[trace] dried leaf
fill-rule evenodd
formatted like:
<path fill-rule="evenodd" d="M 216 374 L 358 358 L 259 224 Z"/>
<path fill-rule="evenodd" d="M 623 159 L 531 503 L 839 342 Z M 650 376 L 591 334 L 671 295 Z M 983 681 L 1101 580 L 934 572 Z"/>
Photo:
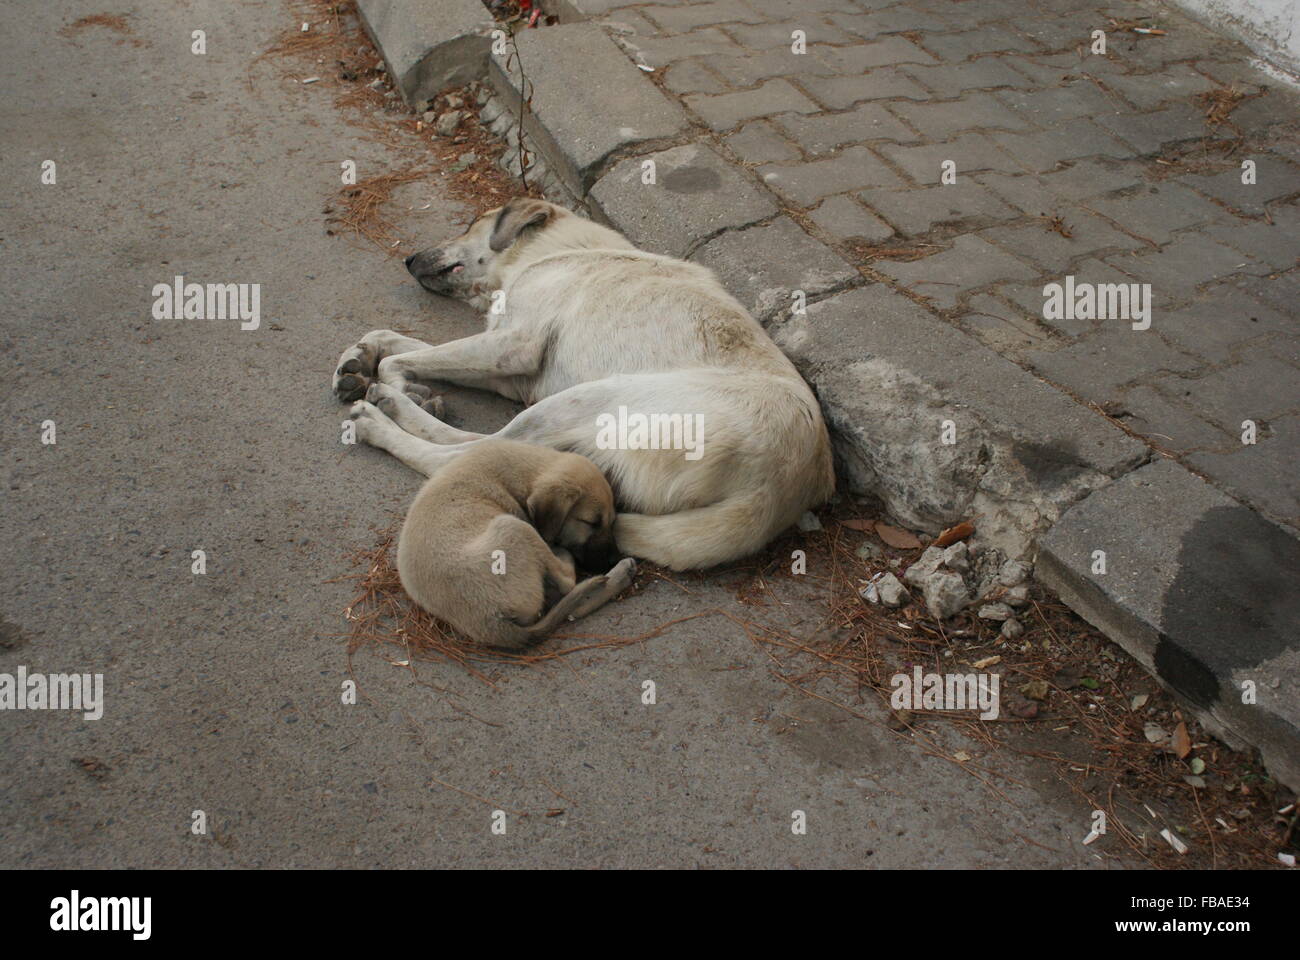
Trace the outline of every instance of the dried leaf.
<path fill-rule="evenodd" d="M 911 532 L 878 521 L 875 525 L 875 531 L 882 541 L 892 547 L 900 549 L 915 549 L 921 547 L 921 541 Z"/>
<path fill-rule="evenodd" d="M 1185 723 L 1180 722 L 1174 730 L 1171 741 L 1171 747 L 1180 760 L 1184 758 L 1191 752 L 1191 744 L 1186 727 Z"/>
<path fill-rule="evenodd" d="M 843 526 L 847 527 L 851 529 L 863 532 L 867 532 L 873 530 L 873 523 L 867 520 L 856 518 L 852 518 L 843 522 Z"/>
<path fill-rule="evenodd" d="M 974 525 L 969 522 L 962 522 L 941 532 L 932 545 L 941 548 L 945 547 L 969 537 L 976 531 Z"/>

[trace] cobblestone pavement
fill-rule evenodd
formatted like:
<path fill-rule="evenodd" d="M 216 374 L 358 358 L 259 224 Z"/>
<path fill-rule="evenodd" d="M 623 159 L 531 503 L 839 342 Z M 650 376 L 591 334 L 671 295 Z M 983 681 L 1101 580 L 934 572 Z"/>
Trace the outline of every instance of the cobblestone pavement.
<path fill-rule="evenodd" d="M 1041 0 L 715 0 L 676 3 L 564 0 L 577 15 L 599 22 L 681 107 L 723 157 L 748 169 L 771 193 L 744 202 L 769 201 L 785 215 L 761 227 L 720 237 L 755 276 L 788 274 L 792 249 L 824 279 L 813 298 L 868 281 L 881 281 L 1078 400 L 1096 408 L 1226 492 L 1277 521 L 1300 525 L 1295 469 L 1300 409 L 1296 324 L 1300 244 L 1300 114 L 1294 92 L 1255 66 L 1250 53 L 1163 4 Z M 1069 278 L 1076 298 L 1086 285 L 1149 284 L 1149 327 L 1135 302 L 1107 301 L 1111 318 L 1090 317 L 1086 309 L 1045 310 L 1045 286 Z M 769 321 L 782 304 L 750 302 Z M 1094 30 L 1105 31 L 1105 53 L 1094 52 Z M 1163 34 L 1136 34 L 1131 26 L 1164 30 Z"/>

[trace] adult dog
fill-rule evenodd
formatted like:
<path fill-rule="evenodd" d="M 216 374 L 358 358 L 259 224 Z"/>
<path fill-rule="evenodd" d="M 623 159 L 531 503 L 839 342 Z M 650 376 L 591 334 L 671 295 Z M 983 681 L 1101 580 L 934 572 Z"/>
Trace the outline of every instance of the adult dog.
<path fill-rule="evenodd" d="M 351 410 L 359 439 L 385 450 L 429 476 L 486 437 L 446 425 L 407 393 L 414 381 L 444 381 L 493 391 L 531 405 L 494 436 L 580 453 L 595 462 L 610 480 L 620 509 L 613 532 L 620 552 L 679 570 L 713 566 L 753 553 L 832 493 L 834 480 L 830 442 L 817 401 L 794 367 L 747 312 L 703 266 L 638 250 L 620 234 L 550 203 L 523 197 L 478 218 L 459 239 L 409 257 L 406 267 L 426 290 L 472 302 L 487 311 L 485 332 L 436 347 L 387 330 L 372 332 L 342 355 L 334 377 L 335 394 L 345 401 L 366 394 Z M 610 437 L 609 418 L 657 414 L 700 426 L 701 448 L 677 449 L 660 434 Z"/>

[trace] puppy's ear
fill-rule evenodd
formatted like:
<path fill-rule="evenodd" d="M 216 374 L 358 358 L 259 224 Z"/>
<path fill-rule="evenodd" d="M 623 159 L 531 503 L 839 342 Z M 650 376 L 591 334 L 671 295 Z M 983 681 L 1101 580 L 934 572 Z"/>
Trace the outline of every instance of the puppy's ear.
<path fill-rule="evenodd" d="M 526 502 L 526 508 L 531 521 L 545 541 L 551 543 L 558 537 L 570 511 L 582 496 L 582 487 L 566 476 L 552 476 L 542 477 Z"/>
<path fill-rule="evenodd" d="M 530 198 L 516 198 L 507 203 L 498 214 L 489 242 L 490 249 L 494 252 L 501 252 L 515 242 L 522 231 L 527 228 L 544 225 L 552 214 L 552 208 L 544 202 Z"/>

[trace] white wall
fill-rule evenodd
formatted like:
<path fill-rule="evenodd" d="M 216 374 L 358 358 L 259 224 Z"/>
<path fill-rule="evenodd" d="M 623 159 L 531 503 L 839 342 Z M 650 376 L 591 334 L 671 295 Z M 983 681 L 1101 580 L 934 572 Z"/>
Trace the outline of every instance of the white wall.
<path fill-rule="evenodd" d="M 1294 75 L 1300 74 L 1300 0 L 1174 0 L 1177 4 L 1211 27 L 1233 35 L 1245 43 L 1264 60 Z"/>

